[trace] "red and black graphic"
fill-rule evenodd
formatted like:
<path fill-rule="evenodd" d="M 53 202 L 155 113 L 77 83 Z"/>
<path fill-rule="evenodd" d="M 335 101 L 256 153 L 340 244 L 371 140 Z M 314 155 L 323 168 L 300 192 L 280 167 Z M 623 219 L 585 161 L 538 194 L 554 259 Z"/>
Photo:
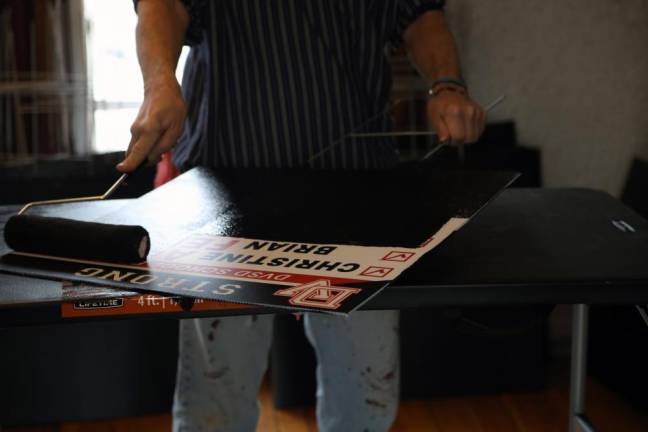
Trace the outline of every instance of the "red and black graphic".
<path fill-rule="evenodd" d="M 363 276 L 373 277 L 378 278 L 383 278 L 390 274 L 395 268 L 387 267 L 370 266 L 363 270 L 361 274 Z"/>
<path fill-rule="evenodd" d="M 342 302 L 350 296 L 362 292 L 360 288 L 337 287 L 331 285 L 329 280 L 318 280 L 308 284 L 280 290 L 276 291 L 273 295 L 290 297 L 289 301 L 291 305 L 299 307 L 312 307 L 333 310 L 337 310 L 342 306 Z"/>
<path fill-rule="evenodd" d="M 389 253 L 382 258 L 382 260 L 387 261 L 405 262 L 415 256 L 415 252 L 397 251 L 390 251 Z"/>

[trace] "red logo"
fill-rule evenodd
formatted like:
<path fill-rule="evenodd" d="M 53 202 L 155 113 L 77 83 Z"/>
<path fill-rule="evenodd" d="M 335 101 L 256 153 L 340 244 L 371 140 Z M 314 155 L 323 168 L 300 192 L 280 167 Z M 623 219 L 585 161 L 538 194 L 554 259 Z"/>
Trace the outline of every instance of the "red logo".
<path fill-rule="evenodd" d="M 382 260 L 388 261 L 392 261 L 405 262 L 415 255 L 415 253 L 413 252 L 396 251 L 392 251 L 382 258 Z"/>
<path fill-rule="evenodd" d="M 360 275 L 372 277 L 381 278 L 385 276 L 395 269 L 387 267 L 379 267 L 371 266 L 364 270 Z"/>
<path fill-rule="evenodd" d="M 326 309 L 338 309 L 344 300 L 354 294 L 361 292 L 360 288 L 336 287 L 331 285 L 329 280 L 319 280 L 306 284 L 276 291 L 273 295 L 290 297 L 289 303 L 296 306 L 321 308 Z"/>

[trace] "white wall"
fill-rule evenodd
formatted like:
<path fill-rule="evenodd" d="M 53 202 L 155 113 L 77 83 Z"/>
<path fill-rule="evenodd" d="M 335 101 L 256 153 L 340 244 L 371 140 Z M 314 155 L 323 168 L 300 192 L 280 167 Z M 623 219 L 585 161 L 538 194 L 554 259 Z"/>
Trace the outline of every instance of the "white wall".
<path fill-rule="evenodd" d="M 448 17 L 458 41 L 466 77 L 477 100 L 485 103 L 504 93 L 508 99 L 492 113 L 491 119 L 513 119 L 517 122 L 520 143 L 542 149 L 544 176 L 546 186 L 584 186 L 606 190 L 616 195 L 620 193 L 632 158 L 637 154 L 648 160 L 648 0 L 448 0 Z"/>

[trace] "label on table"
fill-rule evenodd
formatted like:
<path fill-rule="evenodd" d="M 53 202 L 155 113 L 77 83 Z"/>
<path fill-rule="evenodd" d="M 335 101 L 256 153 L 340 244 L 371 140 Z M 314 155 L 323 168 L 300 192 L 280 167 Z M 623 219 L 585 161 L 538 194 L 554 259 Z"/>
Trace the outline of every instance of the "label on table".
<path fill-rule="evenodd" d="M 233 311 L 253 309 L 254 306 L 203 299 L 175 296 L 163 296 L 156 294 L 143 293 L 133 296 L 117 298 L 81 300 L 61 304 L 61 317 L 66 318 L 99 317 L 174 313 L 216 311 Z"/>

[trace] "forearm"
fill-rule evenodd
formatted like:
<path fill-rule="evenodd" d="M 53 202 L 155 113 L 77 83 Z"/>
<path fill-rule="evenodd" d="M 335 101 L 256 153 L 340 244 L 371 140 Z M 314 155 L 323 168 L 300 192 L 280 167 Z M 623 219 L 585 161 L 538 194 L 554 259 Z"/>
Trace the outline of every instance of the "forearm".
<path fill-rule="evenodd" d="M 137 52 L 144 82 L 145 91 L 153 83 L 157 81 L 170 78 L 175 76 L 175 71 L 187 28 L 189 18 L 183 4 L 178 0 L 140 0 L 138 4 L 138 22 L 136 30 L 136 36 Z"/>
<path fill-rule="evenodd" d="M 461 72 L 457 50 L 454 39 L 447 27 L 443 12 L 439 11 L 433 11 L 424 13 L 405 29 L 403 37 L 405 45 L 411 60 L 423 76 L 431 83 L 442 78 L 461 79 Z M 485 126 L 485 112 L 478 104 L 471 100 L 461 83 L 455 84 L 446 82 L 437 84 L 433 89 L 433 95 L 428 100 L 427 105 L 428 117 L 441 142 L 460 145 L 477 141 Z"/>
<path fill-rule="evenodd" d="M 425 13 L 415 20 L 405 31 L 403 37 L 405 46 L 411 61 L 425 79 L 431 82 L 443 77 L 461 78 L 461 69 L 455 41 L 446 24 L 443 12 L 439 11 L 431 11 Z"/>
<path fill-rule="evenodd" d="M 139 0 L 138 5 L 138 22 L 136 32 L 137 52 L 144 82 L 144 99 L 137 116 L 131 127 L 131 138 L 125 160 L 117 165 L 117 169 L 122 172 L 131 172 L 148 160 L 149 163 L 156 163 L 162 154 L 172 149 L 180 136 L 186 115 L 186 107 L 182 97 L 180 87 L 175 77 L 175 70 L 184 39 L 189 19 L 183 4 L 178 0 Z"/>

